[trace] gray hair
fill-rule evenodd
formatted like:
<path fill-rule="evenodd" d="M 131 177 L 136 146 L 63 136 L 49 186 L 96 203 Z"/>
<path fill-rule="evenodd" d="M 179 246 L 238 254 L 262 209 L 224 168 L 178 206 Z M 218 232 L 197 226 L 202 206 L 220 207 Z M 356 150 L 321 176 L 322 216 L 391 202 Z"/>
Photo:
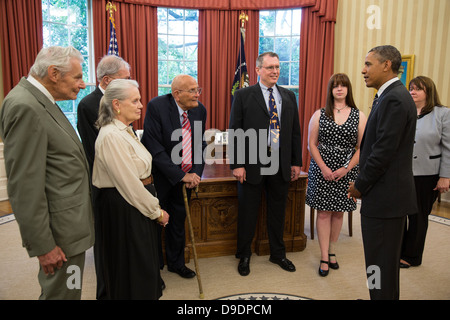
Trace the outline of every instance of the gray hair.
<path fill-rule="evenodd" d="M 128 90 L 131 88 L 139 88 L 138 82 L 134 80 L 122 79 L 113 79 L 105 91 L 103 96 L 101 99 L 99 109 L 99 115 L 95 125 L 99 129 L 104 126 L 112 122 L 116 117 L 114 112 L 113 105 L 113 100 L 117 99 L 119 101 L 127 99 L 129 96 Z"/>
<path fill-rule="evenodd" d="M 401 54 L 398 49 L 393 46 L 389 45 L 382 45 L 384 46 L 379 46 L 372 48 L 369 52 L 373 52 L 378 56 L 378 60 L 382 63 L 388 60 L 391 61 L 391 67 L 392 71 L 396 74 L 398 74 L 401 66 L 402 60 Z"/>
<path fill-rule="evenodd" d="M 126 68 L 130 71 L 130 65 L 122 58 L 118 56 L 114 55 L 105 55 L 100 61 L 97 67 L 97 79 L 100 83 L 104 76 L 108 76 L 113 75 L 119 72 L 121 68 Z"/>
<path fill-rule="evenodd" d="M 76 49 L 72 46 L 64 47 L 56 46 L 52 46 L 41 49 L 37 56 L 33 65 L 30 69 L 29 75 L 42 79 L 48 75 L 48 68 L 53 65 L 58 70 L 64 75 L 71 70 L 71 59 L 74 58 L 79 60 L 81 65 L 83 61 L 83 57 L 81 53 Z"/>
<path fill-rule="evenodd" d="M 277 53 L 273 52 L 265 52 L 261 54 L 260 54 L 257 59 L 256 62 L 256 67 L 261 69 L 263 62 L 265 56 L 274 57 L 278 59 L 279 61 L 279 57 Z"/>

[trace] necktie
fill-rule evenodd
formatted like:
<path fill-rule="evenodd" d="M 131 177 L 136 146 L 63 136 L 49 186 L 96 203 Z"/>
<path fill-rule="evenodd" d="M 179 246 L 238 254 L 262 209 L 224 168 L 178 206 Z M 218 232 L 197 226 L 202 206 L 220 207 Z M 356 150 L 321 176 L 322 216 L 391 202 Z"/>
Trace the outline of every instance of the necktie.
<path fill-rule="evenodd" d="M 183 112 L 182 131 L 182 162 L 181 167 L 184 172 L 189 172 L 192 167 L 191 141 L 191 128 L 189 120 L 187 116 L 187 112 Z"/>
<path fill-rule="evenodd" d="M 373 101 L 372 107 L 372 111 L 373 111 L 377 104 L 378 100 L 378 94 L 376 94 Z"/>
<path fill-rule="evenodd" d="M 269 95 L 269 104 L 270 126 L 270 146 L 275 149 L 279 148 L 280 127 L 277 107 L 276 104 L 273 94 L 273 88 L 269 88 L 268 90 L 270 94 Z"/>

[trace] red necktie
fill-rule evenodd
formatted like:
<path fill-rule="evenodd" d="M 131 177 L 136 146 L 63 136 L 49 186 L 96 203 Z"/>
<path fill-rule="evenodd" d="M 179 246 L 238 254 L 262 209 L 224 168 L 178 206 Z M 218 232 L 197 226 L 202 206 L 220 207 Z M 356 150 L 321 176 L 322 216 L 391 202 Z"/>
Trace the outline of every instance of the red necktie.
<path fill-rule="evenodd" d="M 182 133 L 182 162 L 181 166 L 182 170 L 186 173 L 190 171 L 192 167 L 191 138 L 191 128 L 189 120 L 187 116 L 187 112 L 183 112 Z"/>

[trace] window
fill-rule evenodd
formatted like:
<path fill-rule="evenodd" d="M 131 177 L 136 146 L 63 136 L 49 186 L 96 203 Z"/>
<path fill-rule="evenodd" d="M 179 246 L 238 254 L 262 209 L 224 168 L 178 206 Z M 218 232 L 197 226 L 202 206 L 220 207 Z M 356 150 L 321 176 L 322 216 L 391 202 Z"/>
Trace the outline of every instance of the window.
<path fill-rule="evenodd" d="M 66 46 L 71 45 L 80 51 L 84 58 L 83 69 L 83 79 L 88 87 L 84 90 L 81 90 L 78 95 L 77 100 L 59 101 L 58 104 L 73 126 L 76 130 L 77 116 L 77 108 L 79 101 L 95 89 L 95 69 L 92 44 L 91 16 L 91 0 L 42 0 L 43 30 L 44 47 L 53 46 Z"/>
<path fill-rule="evenodd" d="M 299 85 L 299 64 L 300 42 L 301 9 L 293 9 L 289 10 L 280 10 L 260 11 L 259 54 L 268 51 L 276 52 L 279 56 L 280 60 L 280 76 L 278 84 L 291 90 L 295 93 L 298 99 Z"/>
<path fill-rule="evenodd" d="M 171 92 L 170 86 L 173 78 L 179 74 L 188 74 L 197 79 L 198 41 L 198 10 L 191 10 L 164 8 L 158 8 L 157 12 L 158 20 L 158 94 L 163 95 Z"/>

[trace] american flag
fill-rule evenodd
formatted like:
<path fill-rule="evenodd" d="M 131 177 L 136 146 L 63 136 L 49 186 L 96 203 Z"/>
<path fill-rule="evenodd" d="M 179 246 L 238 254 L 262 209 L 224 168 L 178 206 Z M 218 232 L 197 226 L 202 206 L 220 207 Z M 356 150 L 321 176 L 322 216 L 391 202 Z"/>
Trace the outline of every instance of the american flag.
<path fill-rule="evenodd" d="M 108 54 L 110 55 L 114 55 L 119 56 L 118 45 L 117 41 L 116 32 L 114 24 L 110 20 L 110 40 Z"/>

